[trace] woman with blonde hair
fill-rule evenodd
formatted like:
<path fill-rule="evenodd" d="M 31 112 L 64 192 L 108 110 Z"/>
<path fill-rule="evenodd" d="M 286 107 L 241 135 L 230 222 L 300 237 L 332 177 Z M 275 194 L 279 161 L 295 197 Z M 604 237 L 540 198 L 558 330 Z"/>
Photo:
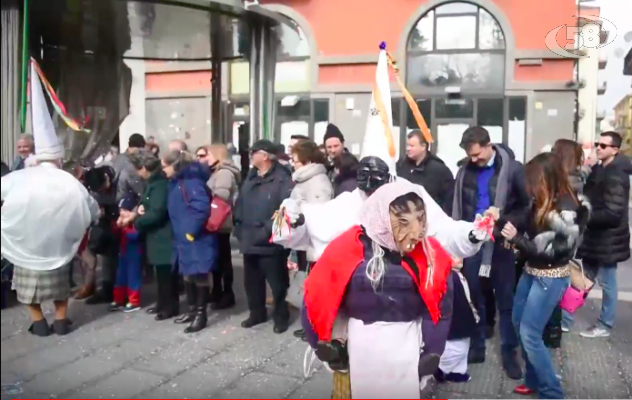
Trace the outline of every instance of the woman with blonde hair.
<path fill-rule="evenodd" d="M 228 149 L 224 144 L 215 144 L 208 146 L 203 146 L 197 149 L 196 154 L 199 161 L 208 164 L 211 169 L 211 176 L 207 184 L 214 196 L 217 196 L 232 206 L 234 197 L 237 191 L 240 178 L 240 171 L 229 156 Z M 230 239 L 233 229 L 232 214 L 226 220 L 218 233 L 218 244 L 219 248 L 218 269 L 212 273 L 213 285 L 211 296 L 211 308 L 215 310 L 231 308 L 235 305 L 235 298 L 233 290 L 233 271 Z"/>

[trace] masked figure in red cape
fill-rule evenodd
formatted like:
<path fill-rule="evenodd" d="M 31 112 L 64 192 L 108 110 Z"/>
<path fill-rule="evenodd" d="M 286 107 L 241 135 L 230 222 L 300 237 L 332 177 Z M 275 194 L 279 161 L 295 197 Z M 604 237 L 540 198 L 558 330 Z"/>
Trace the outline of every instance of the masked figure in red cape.
<path fill-rule="evenodd" d="M 434 238 L 427 237 L 426 209 L 423 200 L 409 183 L 393 182 L 380 187 L 366 202 L 361 213 L 361 225 L 353 227 L 330 243 L 305 282 L 305 306 L 302 312 L 302 320 L 308 342 L 316 351 L 316 355 L 333 369 L 339 371 L 348 369 L 352 398 L 420 398 L 420 377 L 434 373 L 445 344 L 445 336 L 435 337 L 432 326 L 449 315 L 451 308 L 451 282 L 448 278 L 453 260 Z M 437 353 L 427 357 L 419 357 L 429 347 L 437 348 Z M 424 329 L 424 321 L 430 322 L 428 329 Z"/>

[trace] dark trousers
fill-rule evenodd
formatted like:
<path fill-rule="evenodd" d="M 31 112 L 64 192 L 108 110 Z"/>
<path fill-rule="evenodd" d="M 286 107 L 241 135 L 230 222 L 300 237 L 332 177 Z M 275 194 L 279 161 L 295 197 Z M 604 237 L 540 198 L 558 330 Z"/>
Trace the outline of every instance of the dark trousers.
<path fill-rule="evenodd" d="M 167 265 L 159 265 L 153 266 L 155 272 L 158 295 L 157 306 L 157 311 L 167 313 L 172 312 L 177 315 L 179 306 L 179 292 L 178 287 L 179 281 L 179 277 L 177 270 L 173 270 L 171 264 Z"/>
<path fill-rule="evenodd" d="M 512 321 L 512 316 L 515 282 L 515 257 L 512 251 L 496 243 L 491 264 L 490 280 L 494 291 L 496 304 L 499 314 L 499 323 L 502 353 L 507 354 L 513 353 L 518 346 L 518 339 Z M 477 291 L 480 300 L 477 306 L 480 318 L 476 334 L 471 338 L 471 349 L 485 349 L 485 329 L 487 321 L 486 316 L 485 298 L 483 294 L 479 273 L 481 267 L 483 250 L 482 249 L 475 256 L 465 259 L 462 271 L 467 281 L 471 291 Z"/>
<path fill-rule="evenodd" d="M 308 266 L 309 264 L 307 260 L 307 255 L 305 251 L 297 251 L 297 260 L 298 270 L 300 271 L 307 272 L 308 270 Z"/>
<path fill-rule="evenodd" d="M 492 283 L 491 278 L 483 277 L 479 277 L 481 285 L 481 288 L 484 298 L 486 314 L 486 325 L 490 327 L 495 327 L 496 308 L 496 304 L 493 286 Z"/>
<path fill-rule="evenodd" d="M 222 294 L 233 294 L 233 287 L 234 274 L 232 262 L 232 253 L 230 241 L 231 233 L 219 233 L 218 236 L 219 251 L 218 262 L 218 270 L 212 273 L 213 283 L 212 295 L 218 302 Z"/>
<path fill-rule="evenodd" d="M 248 254 L 244 255 L 245 282 L 245 286 L 251 318 L 257 320 L 263 320 L 267 318 L 266 303 L 266 279 L 268 282 L 272 291 L 274 302 L 273 321 L 277 324 L 287 324 L 289 320 L 289 309 L 286 300 L 287 292 L 289 285 L 289 276 L 287 268 L 287 253 L 282 250 L 273 255 L 252 255 Z"/>

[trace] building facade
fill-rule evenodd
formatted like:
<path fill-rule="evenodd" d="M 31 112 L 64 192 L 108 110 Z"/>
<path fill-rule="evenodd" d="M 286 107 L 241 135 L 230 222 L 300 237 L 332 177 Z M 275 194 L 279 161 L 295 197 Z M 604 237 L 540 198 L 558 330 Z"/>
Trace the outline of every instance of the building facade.
<path fill-rule="evenodd" d="M 575 0 L 556 0 L 554 7 L 550 1 L 480 0 L 393 0 L 387 3 L 379 0 L 260 0 L 262 6 L 285 16 L 296 23 L 296 29 L 280 27 L 275 82 L 275 101 L 273 138 L 286 145 L 291 134 L 306 134 L 321 143 L 327 123 L 335 123 L 345 135 L 349 151 L 360 154 L 380 44 L 383 40 L 400 67 L 400 76 L 415 99 L 435 138 L 434 150 L 452 167 L 465 154 L 458 146 L 461 134 L 467 126 L 480 125 L 487 127 L 494 141 L 509 144 L 520 161 L 528 160 L 544 146 L 560 138 L 576 138 L 578 81 L 576 60 L 557 55 L 546 47 L 545 38 L 549 32 L 565 24 L 575 26 L 578 7 Z M 210 66 L 203 63 L 146 63 L 146 135 L 153 136 L 187 135 L 200 143 L 209 135 Z M 246 61 L 235 60 L 224 64 L 222 71 L 223 115 L 227 139 L 238 145 L 240 128 L 248 124 L 249 65 Z M 403 152 L 407 132 L 417 127 L 397 85 L 392 81 L 394 131 Z M 557 43 L 565 44 L 566 32 L 563 28 L 557 32 Z"/>

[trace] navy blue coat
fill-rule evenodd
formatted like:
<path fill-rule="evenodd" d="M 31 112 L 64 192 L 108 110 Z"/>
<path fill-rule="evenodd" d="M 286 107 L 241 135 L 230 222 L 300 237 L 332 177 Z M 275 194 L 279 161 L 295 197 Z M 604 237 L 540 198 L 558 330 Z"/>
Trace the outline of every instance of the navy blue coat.
<path fill-rule="evenodd" d="M 270 243 L 270 238 L 272 234 L 273 222 L 272 218 L 274 214 L 280 207 L 282 202 L 291 195 L 293 184 L 290 170 L 275 162 L 271 169 L 263 176 L 259 176 L 258 171 L 255 167 L 250 171 L 241 188 L 233 211 L 235 226 L 235 236 L 239 239 L 241 253 L 251 255 L 272 255 L 285 251 L 282 246 Z"/>
<path fill-rule="evenodd" d="M 172 230 L 172 253 L 171 260 L 173 265 L 178 267 L 181 274 L 186 276 L 198 274 L 206 274 L 217 269 L 218 245 L 216 234 L 208 232 L 205 228 L 209 215 L 210 209 L 211 195 L 205 183 L 210 179 L 210 170 L 208 166 L 195 162 L 176 174 L 169 183 L 168 209 Z"/>

